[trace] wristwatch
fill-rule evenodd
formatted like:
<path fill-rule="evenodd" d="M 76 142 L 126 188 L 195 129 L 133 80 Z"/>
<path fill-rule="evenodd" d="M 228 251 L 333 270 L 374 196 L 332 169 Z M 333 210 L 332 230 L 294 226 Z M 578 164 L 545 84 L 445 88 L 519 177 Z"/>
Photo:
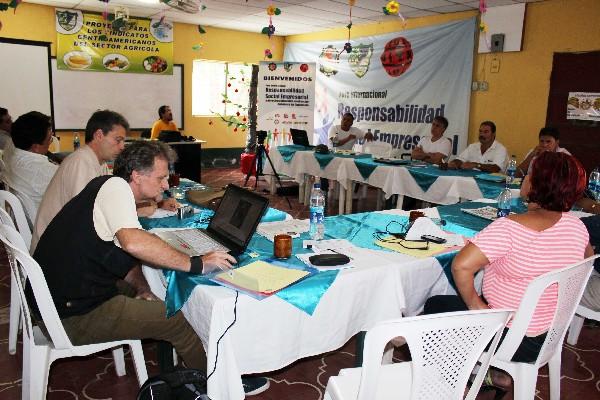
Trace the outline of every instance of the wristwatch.
<path fill-rule="evenodd" d="M 189 272 L 195 274 L 202 274 L 203 270 L 203 262 L 201 256 L 197 255 L 195 256 L 191 256 L 190 259 L 190 268 Z"/>

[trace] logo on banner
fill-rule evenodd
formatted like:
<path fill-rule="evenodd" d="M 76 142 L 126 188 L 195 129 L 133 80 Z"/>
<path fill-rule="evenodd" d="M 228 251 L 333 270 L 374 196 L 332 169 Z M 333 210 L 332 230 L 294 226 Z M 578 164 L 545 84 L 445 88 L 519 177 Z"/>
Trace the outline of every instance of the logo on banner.
<path fill-rule="evenodd" d="M 408 70 L 413 60 L 413 53 L 410 42 L 402 36 L 391 40 L 386 44 L 383 52 L 380 58 L 382 64 L 388 74 L 392 77 L 398 77 Z"/>
<path fill-rule="evenodd" d="M 63 11 L 56 11 L 57 18 L 57 22 L 60 28 L 62 28 L 63 32 L 67 34 L 74 30 L 77 31 L 81 28 L 83 21 L 83 14 L 79 11 L 74 12 L 65 10 Z M 78 30 L 74 28 L 79 27 Z"/>
<path fill-rule="evenodd" d="M 325 48 L 323 48 L 321 53 L 319 57 L 319 69 L 321 73 L 328 77 L 337 74 L 337 65 L 339 62 L 340 53 L 333 45 L 329 45 Z"/>
<path fill-rule="evenodd" d="M 349 56 L 348 61 L 351 69 L 358 78 L 362 78 L 368 71 L 370 65 L 370 61 L 373 51 L 373 43 L 367 45 L 361 44 L 352 47 L 352 51 Z"/>

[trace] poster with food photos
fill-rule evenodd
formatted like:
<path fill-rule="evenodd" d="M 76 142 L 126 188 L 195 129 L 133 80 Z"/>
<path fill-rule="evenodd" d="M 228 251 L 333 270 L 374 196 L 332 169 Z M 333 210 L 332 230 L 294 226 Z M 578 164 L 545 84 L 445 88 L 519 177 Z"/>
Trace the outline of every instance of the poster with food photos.
<path fill-rule="evenodd" d="M 596 121 L 600 121 L 600 92 L 569 92 L 567 103 L 567 119 L 587 120 Z"/>

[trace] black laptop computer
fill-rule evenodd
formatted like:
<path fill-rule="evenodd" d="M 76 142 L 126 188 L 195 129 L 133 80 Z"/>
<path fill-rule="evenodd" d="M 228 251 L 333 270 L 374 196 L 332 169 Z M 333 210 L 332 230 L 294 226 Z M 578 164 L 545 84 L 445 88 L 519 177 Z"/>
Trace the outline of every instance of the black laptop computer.
<path fill-rule="evenodd" d="M 181 251 L 190 255 L 202 255 L 216 250 L 226 251 L 233 255 L 242 254 L 246 249 L 262 217 L 266 211 L 269 203 L 268 199 L 255 193 L 234 185 L 229 185 L 215 213 L 206 229 L 188 229 L 158 232 L 157 235 L 174 247 Z"/>
<path fill-rule="evenodd" d="M 182 136 L 180 132 L 176 130 L 175 131 L 171 130 L 162 130 L 159 134 L 158 139 L 159 141 L 166 142 L 178 142 L 182 141 Z"/>
<path fill-rule="evenodd" d="M 309 148 L 314 148 L 314 146 L 310 145 L 308 138 L 307 132 L 304 130 L 302 130 L 291 128 L 290 131 L 292 138 L 292 142 L 296 145 L 300 145 Z"/>

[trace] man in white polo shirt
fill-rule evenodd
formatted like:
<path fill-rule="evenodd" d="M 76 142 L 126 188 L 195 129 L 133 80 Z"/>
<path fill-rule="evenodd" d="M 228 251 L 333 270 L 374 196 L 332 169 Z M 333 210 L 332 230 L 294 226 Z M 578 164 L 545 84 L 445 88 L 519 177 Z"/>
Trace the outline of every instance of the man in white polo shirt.
<path fill-rule="evenodd" d="M 448 120 L 442 116 L 436 116 L 433 120 L 431 128 L 431 136 L 422 138 L 417 146 L 413 150 L 411 154 L 412 159 L 421 160 L 430 163 L 436 164 L 441 162 L 444 158 L 449 156 L 452 148 L 452 144 L 449 138 L 442 137 L 448 126 Z"/>
<path fill-rule="evenodd" d="M 474 143 L 470 145 L 453 160 L 448 165 L 448 169 L 477 169 L 484 172 L 494 173 L 504 171 L 508 161 L 508 154 L 506 148 L 496 140 L 496 125 L 491 121 L 485 121 L 481 123 L 479 130 L 479 143 Z"/>
<path fill-rule="evenodd" d="M 373 140 L 373 136 L 370 132 L 365 134 L 361 129 L 351 126 L 353 125 L 354 117 L 351 113 L 345 113 L 342 117 L 340 125 L 333 125 L 328 132 L 329 144 L 334 143 L 337 149 L 346 150 L 352 150 L 353 146 L 357 140 L 364 139 L 369 141 Z"/>

